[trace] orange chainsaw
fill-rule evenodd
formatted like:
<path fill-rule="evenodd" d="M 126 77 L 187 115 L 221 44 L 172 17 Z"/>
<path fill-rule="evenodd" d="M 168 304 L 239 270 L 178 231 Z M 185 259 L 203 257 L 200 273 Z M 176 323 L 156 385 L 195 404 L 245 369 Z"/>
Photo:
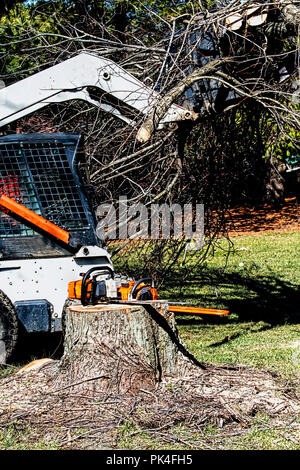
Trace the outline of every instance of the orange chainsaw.
<path fill-rule="evenodd" d="M 107 266 L 96 266 L 91 268 L 85 273 L 81 273 L 82 279 L 80 280 L 72 281 L 68 283 L 68 295 L 69 299 L 76 299 L 81 301 L 83 306 L 94 305 L 99 302 L 110 300 L 128 302 L 157 301 L 158 297 L 158 293 L 152 278 L 142 278 L 137 281 L 130 281 L 123 283 L 119 286 L 115 286 L 114 275 L 114 271 Z M 61 228 L 17 202 L 11 197 L 0 194 L 0 209 L 3 211 L 10 211 L 10 212 L 38 228 L 44 232 L 71 247 L 73 245 L 69 232 Z M 178 305 L 169 305 L 169 311 L 178 314 L 188 314 L 211 315 L 222 316 L 230 314 L 228 310 L 211 309 Z M 99 272 L 103 274 L 109 275 L 109 279 L 99 279 Z M 113 295 L 116 291 L 117 297 Z"/>
<path fill-rule="evenodd" d="M 106 280 L 97 280 L 101 267 L 97 266 L 92 268 L 84 274 L 82 274 L 82 280 L 70 282 L 68 286 L 68 295 L 70 299 L 76 299 L 81 301 L 83 306 L 94 305 L 102 301 L 113 300 L 125 302 L 131 302 L 156 301 L 159 297 L 152 278 L 142 278 L 136 281 L 130 281 L 123 283 L 117 287 L 117 298 L 111 299 L 107 298 Z M 229 310 L 212 309 L 196 307 L 192 307 L 183 305 L 169 305 L 169 311 L 178 314 L 191 314 L 224 316 L 229 315 Z M 114 278 L 114 273 L 111 271 L 111 277 Z M 90 276 L 94 271 L 94 276 Z"/>

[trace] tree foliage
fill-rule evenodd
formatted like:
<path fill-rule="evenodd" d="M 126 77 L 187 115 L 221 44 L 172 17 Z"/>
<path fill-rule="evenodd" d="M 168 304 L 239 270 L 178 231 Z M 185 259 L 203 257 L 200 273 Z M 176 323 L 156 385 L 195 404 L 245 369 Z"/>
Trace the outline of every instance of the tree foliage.
<path fill-rule="evenodd" d="M 262 2 L 254 5 L 250 0 L 206 3 L 179 0 L 148 2 L 118 0 L 107 2 L 98 0 L 62 1 L 39 1 L 14 5 L 8 15 L 2 16 L 0 23 L 1 45 L 1 77 L 7 84 L 84 51 L 110 58 L 162 95 L 154 114 L 145 119 L 134 114 L 135 126 L 128 125 L 86 104 L 73 102 L 55 105 L 7 128 L 7 132 L 71 131 L 83 133 L 90 177 L 99 202 L 116 201 L 120 195 L 126 195 L 131 202 L 143 202 L 149 205 L 154 202 L 204 203 L 207 239 L 205 248 L 191 257 L 193 266 L 204 259 L 212 243 L 217 243 L 220 234 L 226 235 L 226 212 L 233 204 L 261 202 L 266 195 L 279 194 L 270 184 L 270 172 L 277 171 L 275 157 L 283 153 L 285 146 L 298 146 L 300 116 L 298 106 L 293 100 L 298 74 L 298 44 L 299 10 L 297 1 L 276 3 Z M 142 250 L 146 270 L 162 275 L 179 263 L 187 263 L 186 241 L 172 240 L 146 244 L 126 244 L 127 254 Z M 160 115 L 172 101 L 193 108 L 199 117 L 194 124 L 182 124 L 176 129 L 156 130 Z M 137 130 L 146 125 L 151 140 L 141 144 L 136 141 Z M 130 264 L 130 256 L 125 256 L 121 244 L 114 251 Z"/>

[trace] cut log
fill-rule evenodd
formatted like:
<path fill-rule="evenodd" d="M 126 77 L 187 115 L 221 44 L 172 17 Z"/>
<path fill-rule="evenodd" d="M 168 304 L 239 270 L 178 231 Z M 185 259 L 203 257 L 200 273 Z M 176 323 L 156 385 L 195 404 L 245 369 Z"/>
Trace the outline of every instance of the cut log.
<path fill-rule="evenodd" d="M 103 304 L 85 307 L 78 305 L 69 306 L 66 310 L 64 355 L 61 360 L 58 374 L 65 387 L 74 390 L 104 391 L 111 393 L 119 393 L 136 392 L 140 389 L 152 388 L 161 381 L 170 377 L 187 375 L 191 369 L 204 367 L 189 353 L 179 338 L 173 313 L 169 313 L 167 302 L 145 302 L 140 305 L 116 304 Z"/>

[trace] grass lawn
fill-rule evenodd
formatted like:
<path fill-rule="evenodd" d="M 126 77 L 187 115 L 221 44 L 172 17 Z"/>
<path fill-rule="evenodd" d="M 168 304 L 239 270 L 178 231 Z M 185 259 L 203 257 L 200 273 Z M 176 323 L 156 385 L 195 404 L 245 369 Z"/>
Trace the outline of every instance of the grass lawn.
<path fill-rule="evenodd" d="M 299 291 L 300 277 L 300 232 L 282 233 L 262 233 L 252 236 L 238 236 L 233 238 L 234 249 L 226 261 L 226 254 L 222 247 L 200 268 L 194 274 L 194 279 L 188 283 L 173 278 L 160 294 L 160 298 L 165 298 L 175 301 L 184 301 L 204 307 L 229 308 L 231 316 L 219 318 L 200 316 L 177 315 L 176 319 L 180 335 L 190 351 L 200 361 L 216 364 L 245 364 L 253 367 L 271 369 L 287 379 L 294 390 L 299 390 L 300 370 L 300 295 Z M 274 428 L 267 417 L 262 415 L 255 418 L 256 423 L 243 433 L 235 435 L 220 435 L 220 430 L 208 425 L 205 436 L 200 435 L 200 448 L 207 449 L 254 450 L 300 450 L 299 431 L 288 428 Z M 137 438 L 134 443 L 128 438 L 123 441 L 124 448 L 154 448 L 155 444 L 145 437 L 140 443 Z M 190 434 L 187 429 L 182 428 L 182 440 L 199 449 L 199 436 Z M 176 448 L 186 448 L 181 445 Z"/>
<path fill-rule="evenodd" d="M 263 233 L 252 236 L 238 236 L 233 238 L 234 248 L 226 263 L 226 253 L 221 248 L 196 272 L 193 281 L 183 283 L 174 279 L 163 290 L 160 297 L 176 301 L 187 301 L 205 307 L 229 308 L 231 315 L 226 318 L 220 318 L 178 315 L 177 321 L 180 334 L 190 350 L 199 360 L 214 363 L 237 363 L 260 367 L 272 368 L 293 380 L 299 375 L 300 357 L 300 295 L 299 291 L 300 277 L 300 232 L 284 233 Z"/>

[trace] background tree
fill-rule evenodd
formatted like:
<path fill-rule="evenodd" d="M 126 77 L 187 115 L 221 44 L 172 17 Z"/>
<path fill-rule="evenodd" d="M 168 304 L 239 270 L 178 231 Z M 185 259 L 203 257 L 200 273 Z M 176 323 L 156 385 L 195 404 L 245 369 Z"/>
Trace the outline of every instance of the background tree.
<path fill-rule="evenodd" d="M 11 9 L 18 3 L 20 3 L 21 0 L 3 0 L 0 6 L 0 15 L 6 15 L 9 11 Z"/>

